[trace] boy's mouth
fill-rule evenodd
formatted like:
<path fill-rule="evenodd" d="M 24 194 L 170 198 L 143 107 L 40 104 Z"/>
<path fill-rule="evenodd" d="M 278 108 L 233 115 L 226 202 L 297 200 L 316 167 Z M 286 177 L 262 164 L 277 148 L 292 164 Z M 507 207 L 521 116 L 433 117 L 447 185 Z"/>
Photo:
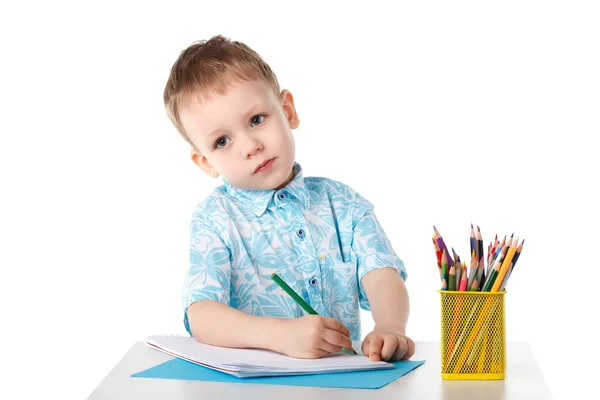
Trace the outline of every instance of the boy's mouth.
<path fill-rule="evenodd" d="M 255 173 L 257 173 L 268 169 L 273 163 L 275 159 L 276 158 L 272 158 L 272 159 L 267 160 L 258 165 L 254 172 Z"/>

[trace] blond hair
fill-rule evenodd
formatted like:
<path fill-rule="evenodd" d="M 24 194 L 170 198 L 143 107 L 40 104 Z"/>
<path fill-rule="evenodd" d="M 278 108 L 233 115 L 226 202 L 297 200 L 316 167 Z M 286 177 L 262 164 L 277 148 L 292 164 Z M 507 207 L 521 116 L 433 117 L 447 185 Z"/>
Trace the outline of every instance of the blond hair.
<path fill-rule="evenodd" d="M 261 79 L 278 95 L 280 91 L 278 80 L 268 64 L 253 50 L 243 43 L 217 35 L 208 40 L 197 41 L 181 52 L 178 58 L 172 67 L 164 91 L 164 102 L 168 117 L 185 140 L 194 146 L 181 124 L 180 111 L 185 102 L 192 96 L 207 96 L 210 92 L 222 95 L 226 92 L 229 84 L 236 78 L 245 81 Z"/>

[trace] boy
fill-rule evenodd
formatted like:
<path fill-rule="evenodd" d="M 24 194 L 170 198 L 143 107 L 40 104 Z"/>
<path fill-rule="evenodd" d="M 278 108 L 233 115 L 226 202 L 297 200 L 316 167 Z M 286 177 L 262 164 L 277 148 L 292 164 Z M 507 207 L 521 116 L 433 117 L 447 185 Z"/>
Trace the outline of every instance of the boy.
<path fill-rule="evenodd" d="M 242 43 L 216 36 L 209 40 L 197 42 L 182 52 L 173 66 L 163 94 L 168 116 L 191 147 L 191 160 L 212 178 L 222 176 L 223 184 L 195 209 L 190 226 L 190 269 L 183 289 L 184 323 L 187 330 L 199 342 L 225 347 L 270 349 L 297 358 L 317 358 L 352 346 L 351 340 L 360 340 L 360 307 L 371 311 L 376 325 L 363 341 L 362 353 L 375 361 L 409 359 L 414 352 L 414 342 L 404 334 L 409 313 L 409 300 L 404 281 L 406 274 L 402 261 L 397 257 L 375 216 L 372 204 L 346 185 L 326 178 L 304 178 L 301 166 L 295 162 L 295 145 L 291 130 L 298 127 L 299 121 L 292 95 L 288 90 L 280 90 L 276 76 L 258 54 Z M 320 314 L 308 316 L 270 277 L 274 271 Z"/>

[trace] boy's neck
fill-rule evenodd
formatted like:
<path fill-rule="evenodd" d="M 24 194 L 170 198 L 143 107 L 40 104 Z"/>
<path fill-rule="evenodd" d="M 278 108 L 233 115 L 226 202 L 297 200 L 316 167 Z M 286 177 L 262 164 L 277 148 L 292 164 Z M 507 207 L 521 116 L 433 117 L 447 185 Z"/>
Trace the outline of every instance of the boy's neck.
<path fill-rule="evenodd" d="M 295 178 L 296 174 L 296 170 L 294 166 L 293 166 L 289 176 L 288 177 L 284 183 L 278 187 L 275 188 L 276 191 L 281 189 L 286 186 Z"/>

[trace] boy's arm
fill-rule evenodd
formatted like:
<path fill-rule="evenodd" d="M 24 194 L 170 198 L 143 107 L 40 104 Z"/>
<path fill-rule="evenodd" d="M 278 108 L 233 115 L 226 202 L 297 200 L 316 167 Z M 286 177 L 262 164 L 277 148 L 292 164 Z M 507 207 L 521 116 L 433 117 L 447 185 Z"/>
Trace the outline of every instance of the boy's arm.
<path fill-rule="evenodd" d="M 405 335 L 410 308 L 408 292 L 403 280 L 396 270 L 392 268 L 382 268 L 368 272 L 361 281 L 370 304 L 372 315 L 378 329 L 384 327 L 396 330 Z"/>
<path fill-rule="evenodd" d="M 406 336 L 406 329 L 409 313 L 409 298 L 404 282 L 407 275 L 402 261 L 396 254 L 380 223 L 374 213 L 372 204 L 357 193 L 353 218 L 353 238 L 352 247 L 357 257 L 357 270 L 359 281 L 358 287 L 360 307 L 371 311 L 375 322 L 374 330 L 364 338 L 362 346 L 363 354 L 375 361 L 409 359 L 414 353 L 414 342 Z"/>
<path fill-rule="evenodd" d="M 276 351 L 277 338 L 285 322 L 283 319 L 275 318 L 254 316 L 243 312 L 216 301 L 210 300 L 201 300 L 193 303 L 188 307 L 188 317 L 191 333 L 200 342 L 217 346 L 237 348 L 261 348 Z"/>
<path fill-rule="evenodd" d="M 415 342 L 406 335 L 406 326 L 409 314 L 409 297 L 403 280 L 396 270 L 392 268 L 381 268 L 365 274 L 361 281 L 370 303 L 371 310 L 375 323 L 374 330 L 365 337 L 362 347 L 363 354 L 369 357 L 372 361 L 387 360 L 397 361 L 410 358 L 415 352 Z"/>
<path fill-rule="evenodd" d="M 191 304 L 188 308 L 188 319 L 193 336 L 200 342 L 217 346 L 236 348 L 260 348 L 274 351 L 298 358 L 318 358 L 333 352 L 339 352 L 343 348 L 351 349 L 352 345 L 348 328 L 338 321 L 332 318 L 316 315 L 308 315 L 293 319 L 285 319 L 250 315 L 221 303 L 210 300 L 201 300 Z"/>

